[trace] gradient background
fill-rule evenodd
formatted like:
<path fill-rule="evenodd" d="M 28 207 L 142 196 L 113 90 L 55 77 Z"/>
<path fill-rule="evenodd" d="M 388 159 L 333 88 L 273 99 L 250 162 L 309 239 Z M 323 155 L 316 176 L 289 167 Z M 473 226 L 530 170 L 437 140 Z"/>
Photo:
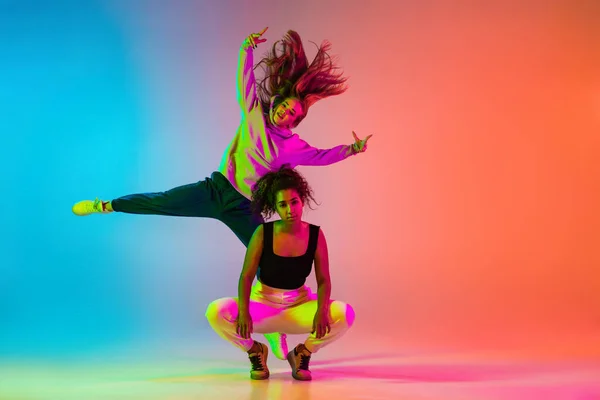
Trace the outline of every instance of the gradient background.
<path fill-rule="evenodd" d="M 328 238 L 334 297 L 352 303 L 357 313 L 356 326 L 342 341 L 366 348 L 492 350 L 581 356 L 600 349 L 600 161 L 600 3 L 591 1 L 472 2 L 354 1 L 250 1 L 144 1 L 0 1 L 0 87 L 2 198 L 0 281 L 0 356 L 5 359 L 82 356 L 124 349 L 193 349 L 226 344 L 211 331 L 203 316 L 207 303 L 216 298 L 235 294 L 245 248 L 223 224 L 212 220 L 117 214 L 79 218 L 70 213 L 74 201 L 97 197 L 108 199 L 136 192 L 159 191 L 200 180 L 214 171 L 239 122 L 235 83 L 238 49 L 246 35 L 268 26 L 268 45 L 290 28 L 301 33 L 310 58 L 316 53 L 308 41 L 330 40 L 351 82 L 347 94 L 317 103 L 296 131 L 313 146 L 327 148 L 352 143 L 352 129 L 362 137 L 373 133 L 368 152 L 332 166 L 302 168 L 321 205 L 304 218 L 322 227 Z"/>

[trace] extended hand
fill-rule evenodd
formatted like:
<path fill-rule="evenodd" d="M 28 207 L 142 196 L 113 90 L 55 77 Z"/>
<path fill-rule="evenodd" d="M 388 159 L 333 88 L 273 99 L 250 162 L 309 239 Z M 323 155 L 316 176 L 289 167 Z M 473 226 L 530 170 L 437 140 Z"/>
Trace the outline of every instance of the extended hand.
<path fill-rule="evenodd" d="M 328 311 L 317 310 L 313 322 L 313 328 L 311 333 L 315 333 L 318 340 L 323 337 L 328 333 L 329 333 L 331 329 L 328 315 Z"/>
<path fill-rule="evenodd" d="M 352 145 L 355 153 L 363 152 L 367 150 L 367 142 L 373 135 L 371 134 L 367 136 L 364 140 L 359 139 L 355 132 L 353 130 L 353 134 L 355 141 L 356 142 Z"/>
<path fill-rule="evenodd" d="M 248 36 L 245 44 L 250 46 L 254 49 L 256 48 L 258 44 L 265 42 L 266 42 L 266 39 L 262 39 L 261 36 L 267 31 L 268 27 L 267 27 L 258 33 L 253 33 Z"/>

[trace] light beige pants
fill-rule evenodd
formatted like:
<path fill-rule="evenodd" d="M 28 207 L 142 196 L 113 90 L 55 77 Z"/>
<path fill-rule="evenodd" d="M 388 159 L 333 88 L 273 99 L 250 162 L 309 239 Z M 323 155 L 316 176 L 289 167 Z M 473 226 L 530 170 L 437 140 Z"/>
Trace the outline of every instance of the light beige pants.
<path fill-rule="evenodd" d="M 293 290 L 275 289 L 258 282 L 252 288 L 250 297 L 249 310 L 253 323 L 253 333 L 268 333 L 279 332 L 289 334 L 310 334 L 304 343 L 308 350 L 314 353 L 323 347 L 340 338 L 352 325 L 354 321 L 354 309 L 349 305 L 339 301 L 330 301 L 330 332 L 319 340 L 311 333 L 315 314 L 317 310 L 317 295 L 311 292 L 310 288 L 306 286 Z M 236 333 L 238 309 L 238 298 L 222 298 L 212 302 L 207 308 L 206 316 L 213 329 L 223 338 L 244 351 L 248 351 L 253 346 L 253 339 L 244 339 Z"/>

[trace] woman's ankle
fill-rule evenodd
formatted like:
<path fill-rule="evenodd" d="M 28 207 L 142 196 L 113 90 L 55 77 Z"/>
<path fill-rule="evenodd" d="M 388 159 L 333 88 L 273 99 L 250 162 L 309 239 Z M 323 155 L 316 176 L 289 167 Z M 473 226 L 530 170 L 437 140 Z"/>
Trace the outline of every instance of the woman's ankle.
<path fill-rule="evenodd" d="M 262 350 L 261 346 L 260 345 L 257 341 L 253 341 L 253 343 L 252 347 L 246 352 L 250 354 L 253 353 L 257 353 Z"/>

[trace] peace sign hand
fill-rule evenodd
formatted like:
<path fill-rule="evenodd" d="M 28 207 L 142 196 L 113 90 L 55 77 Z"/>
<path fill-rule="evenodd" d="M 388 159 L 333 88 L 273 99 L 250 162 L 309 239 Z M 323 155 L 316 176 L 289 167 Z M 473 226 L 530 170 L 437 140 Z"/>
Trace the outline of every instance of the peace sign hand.
<path fill-rule="evenodd" d="M 358 153 L 363 152 L 367 150 L 367 142 L 373 135 L 371 134 L 367 136 L 364 140 L 362 140 L 358 137 L 354 131 L 352 131 L 355 141 L 353 145 L 352 145 L 354 153 Z"/>
<path fill-rule="evenodd" d="M 253 33 L 248 36 L 244 44 L 246 48 L 247 47 L 249 46 L 254 49 L 256 48 L 258 44 L 265 42 L 266 42 L 266 39 L 262 39 L 261 36 L 267 31 L 268 27 L 265 27 L 263 30 L 258 33 Z"/>

